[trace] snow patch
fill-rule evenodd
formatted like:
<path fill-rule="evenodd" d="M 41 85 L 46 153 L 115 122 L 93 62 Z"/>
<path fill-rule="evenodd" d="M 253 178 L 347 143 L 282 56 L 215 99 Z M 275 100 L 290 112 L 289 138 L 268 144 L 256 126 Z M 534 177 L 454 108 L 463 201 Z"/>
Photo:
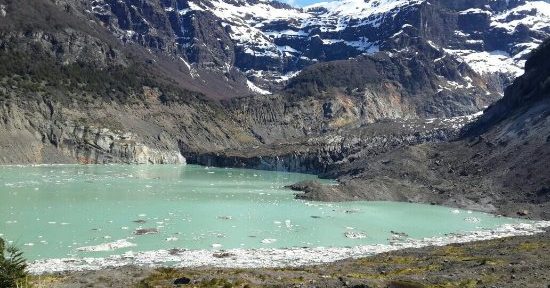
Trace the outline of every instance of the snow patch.
<path fill-rule="evenodd" d="M 524 72 L 520 62 L 515 61 L 507 52 L 498 50 L 489 52 L 484 51 L 464 50 L 443 49 L 448 53 L 457 56 L 468 64 L 473 70 L 482 75 L 484 74 L 499 73 L 509 74 L 516 77 L 522 75 Z"/>
<path fill-rule="evenodd" d="M 263 89 L 257 86 L 252 82 L 249 80 L 247 80 L 247 85 L 249 89 L 253 92 L 263 95 L 268 95 L 272 94 L 271 92 Z"/>
<path fill-rule="evenodd" d="M 506 30 L 512 34 L 519 25 L 524 25 L 535 30 L 541 30 L 543 31 L 548 28 L 548 23 L 550 23 L 550 3 L 543 1 L 526 1 L 524 4 L 510 10 L 507 10 L 500 14 L 495 15 L 492 19 L 491 26 L 497 28 L 502 28 Z M 511 21 L 510 19 L 515 19 Z"/>

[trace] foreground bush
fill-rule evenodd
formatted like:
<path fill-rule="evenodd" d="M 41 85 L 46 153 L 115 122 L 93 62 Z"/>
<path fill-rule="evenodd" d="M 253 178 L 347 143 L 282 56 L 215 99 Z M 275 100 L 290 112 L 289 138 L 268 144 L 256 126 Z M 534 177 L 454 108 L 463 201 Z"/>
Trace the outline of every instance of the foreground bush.
<path fill-rule="evenodd" d="M 0 237 L 0 287 L 10 288 L 13 287 L 22 287 L 23 282 L 27 274 L 25 270 L 26 266 L 25 260 L 21 251 L 14 246 L 7 246 L 4 240 Z"/>

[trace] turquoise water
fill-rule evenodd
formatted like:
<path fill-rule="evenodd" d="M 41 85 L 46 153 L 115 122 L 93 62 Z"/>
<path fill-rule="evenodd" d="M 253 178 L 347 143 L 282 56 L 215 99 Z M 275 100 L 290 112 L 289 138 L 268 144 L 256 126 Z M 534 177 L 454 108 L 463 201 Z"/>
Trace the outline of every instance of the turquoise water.
<path fill-rule="evenodd" d="M 132 251 L 146 251 L 174 248 L 199 249 L 323 247 L 344 247 L 369 244 L 388 244 L 392 236 L 391 231 L 403 232 L 416 239 L 443 235 L 447 233 L 463 232 L 495 227 L 507 223 L 519 223 L 513 219 L 437 206 L 389 202 L 320 203 L 294 200 L 293 192 L 282 187 L 315 176 L 293 173 L 235 169 L 210 168 L 192 165 L 184 166 L 159 165 L 143 166 L 113 165 L 55 165 L 51 166 L 0 166 L 0 235 L 20 247 L 29 260 L 69 257 L 100 257 Z M 106 251 L 88 252 L 78 248 L 114 242 L 123 238 L 136 246 Z M 155 234 L 135 235 L 139 229 L 158 230 Z"/>

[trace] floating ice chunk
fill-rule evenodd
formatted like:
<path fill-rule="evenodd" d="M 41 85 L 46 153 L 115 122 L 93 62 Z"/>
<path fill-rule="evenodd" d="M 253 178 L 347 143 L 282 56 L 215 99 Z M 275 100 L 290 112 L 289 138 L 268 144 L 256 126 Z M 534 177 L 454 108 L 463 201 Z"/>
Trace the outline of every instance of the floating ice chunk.
<path fill-rule="evenodd" d="M 99 245 L 81 247 L 77 248 L 78 251 L 91 252 L 107 251 L 111 251 L 113 250 L 138 246 L 134 243 L 130 242 L 126 239 L 121 239 L 113 242 L 98 244 Z"/>
<path fill-rule="evenodd" d="M 291 228 L 292 227 L 291 222 L 291 220 L 287 220 L 289 219 L 285 220 L 285 225 L 287 228 Z"/>
<path fill-rule="evenodd" d="M 220 219 L 225 220 L 231 220 L 234 218 L 231 216 L 219 216 L 216 218 Z"/>
<path fill-rule="evenodd" d="M 58 223 L 54 221 L 50 221 L 50 222 L 47 223 L 49 224 L 54 224 Z"/>
<path fill-rule="evenodd" d="M 266 244 L 271 244 L 277 241 L 277 239 L 270 238 L 266 238 L 266 239 L 261 240 L 261 243 Z"/>
<path fill-rule="evenodd" d="M 213 248 L 217 248 L 215 249 L 220 248 L 223 246 L 221 244 L 215 243 L 211 245 L 212 247 Z"/>
<path fill-rule="evenodd" d="M 140 228 L 142 229 L 137 229 L 134 231 L 134 235 L 140 235 L 155 234 L 159 233 L 159 230 L 156 228 Z"/>
<path fill-rule="evenodd" d="M 362 232 L 348 231 L 344 233 L 345 237 L 346 237 L 350 239 L 362 239 L 367 237 L 368 236 L 364 233 Z"/>
<path fill-rule="evenodd" d="M 125 226 L 121 227 L 121 230 L 128 230 L 129 228 Z"/>
<path fill-rule="evenodd" d="M 34 246 L 34 243 L 30 242 L 32 243 L 25 243 L 24 246 Z"/>
<path fill-rule="evenodd" d="M 455 209 L 450 212 L 454 214 L 459 214 L 460 212 L 460 210 L 456 209 Z"/>
<path fill-rule="evenodd" d="M 360 209 L 356 208 L 351 208 L 353 209 L 346 210 L 345 213 L 349 214 L 353 213 L 357 213 L 360 212 Z"/>
<path fill-rule="evenodd" d="M 463 219 L 467 222 L 476 223 L 477 223 L 481 221 L 479 218 L 473 217 L 467 217 Z"/>
<path fill-rule="evenodd" d="M 167 243 L 168 242 L 177 241 L 178 239 L 179 238 L 173 236 L 171 237 L 166 238 Z"/>

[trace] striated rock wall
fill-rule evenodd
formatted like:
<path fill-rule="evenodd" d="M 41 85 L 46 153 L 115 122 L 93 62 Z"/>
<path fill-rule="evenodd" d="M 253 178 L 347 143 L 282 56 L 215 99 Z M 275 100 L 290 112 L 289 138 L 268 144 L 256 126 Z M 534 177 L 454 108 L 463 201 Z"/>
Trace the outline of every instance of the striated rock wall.
<path fill-rule="evenodd" d="M 27 103 L 27 107 L 23 108 L 11 103 L 0 106 L 0 155 L 0 164 L 41 163 L 79 163 L 88 164 L 111 163 L 146 164 L 185 164 L 186 160 L 179 152 L 177 144 L 153 146 L 143 143 L 136 133 L 116 131 L 110 129 L 78 124 L 66 119 L 55 105 L 43 103 Z"/>
<path fill-rule="evenodd" d="M 68 124 L 61 133 L 60 139 L 56 139 L 58 147 L 64 154 L 69 155 L 81 163 L 117 163 L 119 162 L 131 164 L 186 164 L 185 158 L 176 150 L 162 150 L 149 147 L 142 143 L 138 142 L 135 134 L 127 132 L 126 133 L 114 132 L 106 128 L 100 128 L 72 125 L 74 124 Z"/>

